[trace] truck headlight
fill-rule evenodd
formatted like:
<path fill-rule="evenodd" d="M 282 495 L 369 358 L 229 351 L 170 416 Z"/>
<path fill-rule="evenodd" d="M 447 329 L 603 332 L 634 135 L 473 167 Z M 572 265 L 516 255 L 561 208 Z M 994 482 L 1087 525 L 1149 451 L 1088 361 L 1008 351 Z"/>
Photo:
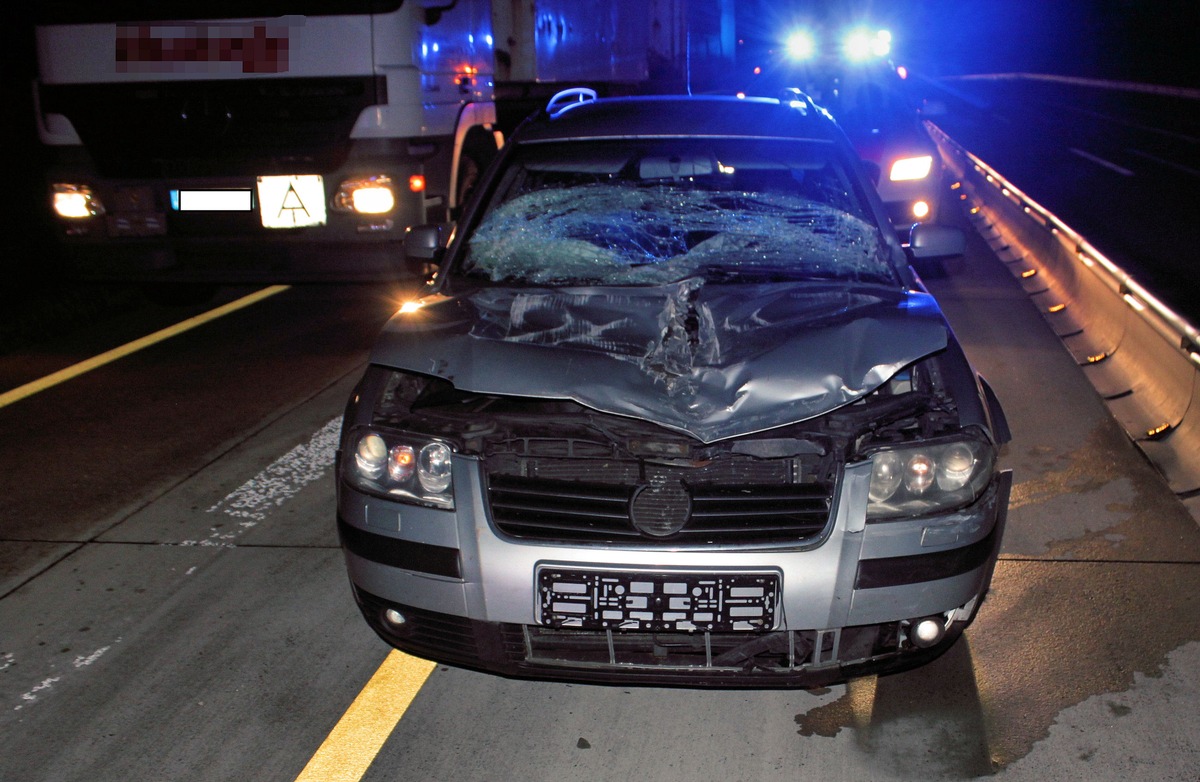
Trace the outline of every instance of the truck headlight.
<path fill-rule="evenodd" d="M 87 185 L 63 183 L 54 183 L 52 187 L 52 206 L 56 214 L 61 217 L 71 219 L 78 219 L 104 215 L 107 211 L 100 200 Z"/>
<path fill-rule="evenodd" d="M 450 509 L 454 508 L 452 476 L 453 451 L 449 445 L 439 441 L 360 428 L 353 432 L 348 443 L 348 452 L 354 456 L 343 460 L 342 477 L 347 484 L 366 493 L 394 500 Z"/>
<path fill-rule="evenodd" d="M 340 184 L 332 200 L 332 208 L 338 211 L 366 214 L 383 214 L 391 211 L 395 206 L 395 194 L 391 178 L 383 174 L 344 181 Z"/>
<path fill-rule="evenodd" d="M 960 438 L 884 447 L 874 451 L 870 456 L 872 467 L 867 514 L 868 519 L 894 518 L 950 510 L 966 506 L 977 500 L 990 483 L 995 467 L 995 450 L 992 444 L 981 437 L 965 435 Z"/>
<path fill-rule="evenodd" d="M 907 181 L 924 179 L 931 174 L 933 158 L 929 155 L 899 158 L 893 162 L 889 172 L 889 180 L 894 181 Z"/>

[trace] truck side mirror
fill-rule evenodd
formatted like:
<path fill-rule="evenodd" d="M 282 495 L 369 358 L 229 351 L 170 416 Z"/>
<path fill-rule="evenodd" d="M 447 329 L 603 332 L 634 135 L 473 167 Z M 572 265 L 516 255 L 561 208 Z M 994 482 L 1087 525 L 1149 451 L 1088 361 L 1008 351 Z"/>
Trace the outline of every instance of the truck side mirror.
<path fill-rule="evenodd" d="M 915 224 L 910 231 L 909 251 L 914 259 L 933 259 L 964 255 L 966 242 L 964 233 L 959 228 L 929 224 Z"/>

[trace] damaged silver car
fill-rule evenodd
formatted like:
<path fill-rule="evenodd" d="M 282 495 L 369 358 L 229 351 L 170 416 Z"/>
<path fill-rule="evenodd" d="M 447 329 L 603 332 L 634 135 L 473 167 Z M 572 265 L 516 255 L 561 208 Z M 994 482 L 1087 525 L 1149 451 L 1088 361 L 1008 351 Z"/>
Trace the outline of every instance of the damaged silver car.
<path fill-rule="evenodd" d="M 938 307 L 909 265 L 913 258 L 961 253 L 962 232 L 921 224 L 902 248 L 857 157 L 829 116 L 806 101 L 662 96 L 600 99 L 580 90 L 523 124 L 489 170 L 445 250 L 432 226 L 410 231 L 408 251 L 439 269 L 421 299 L 403 307 L 384 330 L 346 412 L 338 455 L 338 527 L 354 595 L 369 625 L 391 646 L 437 661 L 518 676 L 708 686 L 817 686 L 863 674 L 897 671 L 927 662 L 953 644 L 981 607 L 999 549 L 1011 480 L 997 460 L 1008 431 L 995 396 L 969 365 Z"/>

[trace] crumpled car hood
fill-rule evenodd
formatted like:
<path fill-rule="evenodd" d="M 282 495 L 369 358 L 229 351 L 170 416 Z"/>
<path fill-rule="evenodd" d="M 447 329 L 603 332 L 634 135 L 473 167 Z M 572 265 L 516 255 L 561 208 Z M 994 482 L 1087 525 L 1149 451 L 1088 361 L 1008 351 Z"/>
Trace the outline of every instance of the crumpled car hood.
<path fill-rule="evenodd" d="M 904 366 L 946 347 L 949 332 L 939 308 L 929 294 L 806 282 L 724 285 L 692 279 L 657 287 L 483 288 L 455 297 L 432 297 L 416 312 L 394 316 L 371 354 L 373 363 L 444 378 L 460 390 L 525 397 L 571 399 L 599 411 L 638 418 L 689 434 L 706 443 L 798 422 L 829 412 L 869 394 Z"/>

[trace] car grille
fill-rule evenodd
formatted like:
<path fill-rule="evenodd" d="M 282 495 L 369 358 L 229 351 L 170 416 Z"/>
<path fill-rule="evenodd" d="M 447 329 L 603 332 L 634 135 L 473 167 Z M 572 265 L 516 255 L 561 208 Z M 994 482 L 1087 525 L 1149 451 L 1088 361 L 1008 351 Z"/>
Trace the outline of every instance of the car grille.
<path fill-rule="evenodd" d="M 830 519 L 831 489 L 822 483 L 797 479 L 805 473 L 799 458 L 766 459 L 726 454 L 696 467 L 597 459 L 526 457 L 492 458 L 486 462 L 489 505 L 493 522 L 502 533 L 520 539 L 577 544 L 645 543 L 658 540 L 664 545 L 724 545 L 810 542 L 819 537 Z"/>

